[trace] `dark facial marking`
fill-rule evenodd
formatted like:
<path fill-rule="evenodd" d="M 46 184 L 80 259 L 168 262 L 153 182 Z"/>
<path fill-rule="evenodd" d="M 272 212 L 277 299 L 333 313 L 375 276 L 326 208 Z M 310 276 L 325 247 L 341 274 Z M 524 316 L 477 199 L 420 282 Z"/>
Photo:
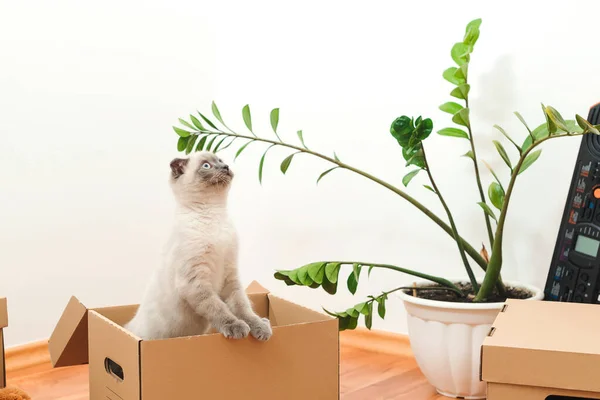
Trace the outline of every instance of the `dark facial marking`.
<path fill-rule="evenodd" d="M 185 170 L 186 165 L 187 166 L 189 159 L 184 159 L 176 158 L 172 160 L 170 164 L 172 176 L 175 179 L 179 178 L 180 176 L 184 174 Z"/>

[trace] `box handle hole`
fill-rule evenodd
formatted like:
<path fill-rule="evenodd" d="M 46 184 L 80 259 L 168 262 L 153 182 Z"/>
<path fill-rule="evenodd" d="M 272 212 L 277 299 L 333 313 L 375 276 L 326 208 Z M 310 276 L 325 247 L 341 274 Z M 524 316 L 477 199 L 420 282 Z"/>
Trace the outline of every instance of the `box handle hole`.
<path fill-rule="evenodd" d="M 112 360 L 106 357 L 104 362 L 106 371 L 112 376 L 116 378 L 120 381 L 124 381 L 124 373 L 122 367 L 118 364 Z"/>

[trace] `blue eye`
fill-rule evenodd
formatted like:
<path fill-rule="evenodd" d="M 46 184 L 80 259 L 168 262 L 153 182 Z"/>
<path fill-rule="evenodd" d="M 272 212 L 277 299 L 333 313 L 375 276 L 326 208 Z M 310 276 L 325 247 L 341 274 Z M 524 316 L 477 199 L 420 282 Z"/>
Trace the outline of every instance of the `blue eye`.
<path fill-rule="evenodd" d="M 202 168 L 206 169 L 210 169 L 212 167 L 210 163 L 206 162 L 202 165 Z"/>

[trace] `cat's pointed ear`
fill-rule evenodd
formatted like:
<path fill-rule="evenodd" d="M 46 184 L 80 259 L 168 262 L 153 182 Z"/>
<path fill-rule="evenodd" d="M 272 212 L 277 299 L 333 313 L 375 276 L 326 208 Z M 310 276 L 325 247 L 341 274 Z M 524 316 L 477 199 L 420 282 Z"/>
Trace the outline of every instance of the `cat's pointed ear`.
<path fill-rule="evenodd" d="M 188 163 L 189 159 L 186 159 L 176 158 L 172 160 L 170 164 L 172 177 L 176 179 L 177 178 L 184 174 L 185 168 Z"/>

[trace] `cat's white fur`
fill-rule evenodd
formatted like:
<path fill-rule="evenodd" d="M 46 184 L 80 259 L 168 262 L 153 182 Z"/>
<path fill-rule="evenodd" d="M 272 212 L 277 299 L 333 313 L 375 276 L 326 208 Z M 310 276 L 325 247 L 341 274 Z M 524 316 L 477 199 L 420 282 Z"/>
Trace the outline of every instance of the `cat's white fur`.
<path fill-rule="evenodd" d="M 227 212 L 227 196 L 233 175 L 226 164 L 211 152 L 197 152 L 188 159 L 175 159 L 172 163 L 171 185 L 177 204 L 174 227 L 166 249 L 165 260 L 152 276 L 144 297 L 134 318 L 123 327 L 144 339 L 159 339 L 204 334 L 212 327 L 226 337 L 240 339 L 250 334 L 260 340 L 268 340 L 273 333 L 269 321 L 256 315 L 238 277 L 237 261 L 238 255 L 238 240 L 236 232 Z"/>

